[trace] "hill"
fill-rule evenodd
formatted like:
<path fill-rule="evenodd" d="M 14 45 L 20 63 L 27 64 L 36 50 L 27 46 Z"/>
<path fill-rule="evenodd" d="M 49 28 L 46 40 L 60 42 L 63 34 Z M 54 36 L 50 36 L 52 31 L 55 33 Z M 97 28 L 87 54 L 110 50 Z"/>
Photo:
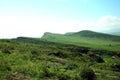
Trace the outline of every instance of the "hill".
<path fill-rule="evenodd" d="M 112 35 L 103 33 L 95 32 L 87 30 L 84 30 L 82 31 L 70 34 L 68 35 L 71 36 L 76 36 L 80 37 L 78 36 L 85 37 L 96 38 L 100 39 L 104 39 L 116 41 L 120 41 L 120 36 Z"/>
<path fill-rule="evenodd" d="M 86 47 L 80 47 L 80 45 L 78 46 L 74 43 L 73 42 L 74 45 L 69 44 L 63 41 L 64 42 L 54 41 L 50 41 L 46 39 L 34 38 L 23 37 L 19 37 L 15 39 L 1 39 L 0 42 L 0 80 L 78 80 L 87 79 L 91 80 L 91 78 L 97 78 L 97 80 L 119 80 L 120 76 L 119 72 L 120 70 L 120 68 L 115 66 L 120 66 L 120 53 L 119 55 L 116 51 L 98 50 L 93 49 Z M 58 38 L 57 35 L 64 39 L 65 37 L 63 38 L 63 35 L 56 34 L 53 35 L 57 38 Z M 49 36 L 52 36 L 53 34 L 49 33 L 45 34 L 50 37 L 52 39 L 56 39 Z M 66 38 L 69 38 L 65 40 L 67 40 L 70 39 L 68 35 Z M 87 78 L 86 76 L 87 74 Z"/>
<path fill-rule="evenodd" d="M 120 36 L 120 32 L 111 32 L 107 33 L 110 34 Z"/>
<path fill-rule="evenodd" d="M 120 46 L 118 41 L 104 40 L 96 38 L 85 37 L 74 34 L 76 33 L 64 34 L 58 34 L 46 32 L 42 38 L 19 37 L 18 38 L 10 39 L 1 39 L 0 42 L 0 80 L 87 80 L 95 79 L 100 80 L 119 80 L 120 76 L 120 50 L 119 52 Z M 107 44 L 112 44 L 110 45 Z"/>
<path fill-rule="evenodd" d="M 120 48 L 120 42 L 116 40 L 110 40 L 109 41 L 110 37 L 108 37 L 109 39 L 100 38 L 100 36 L 95 37 L 90 35 L 101 35 L 101 33 L 97 34 L 99 33 L 89 31 L 83 31 L 81 32 L 76 32 L 64 34 L 59 34 L 46 32 L 43 36 L 42 38 L 19 37 L 18 38 L 10 39 L 0 39 L 0 80 L 87 80 L 95 79 L 100 80 L 119 80 L 120 76 Z M 89 36 L 88 37 L 84 34 L 87 34 L 88 36 L 88 32 L 89 32 Z"/>
<path fill-rule="evenodd" d="M 119 26 L 114 28 L 113 28 L 109 30 L 101 31 L 104 33 L 115 35 L 116 35 L 120 36 L 120 27 Z"/>
<path fill-rule="evenodd" d="M 73 44 L 79 46 L 92 47 L 90 48 L 102 49 L 113 50 L 120 51 L 119 49 L 120 47 L 120 36 L 116 36 L 102 33 L 95 32 L 86 30 L 83 31 L 70 33 L 65 34 L 61 34 L 49 33 L 48 32 L 43 35 L 42 38 L 43 39 L 45 39 L 52 42 L 57 42 L 67 44 Z"/>

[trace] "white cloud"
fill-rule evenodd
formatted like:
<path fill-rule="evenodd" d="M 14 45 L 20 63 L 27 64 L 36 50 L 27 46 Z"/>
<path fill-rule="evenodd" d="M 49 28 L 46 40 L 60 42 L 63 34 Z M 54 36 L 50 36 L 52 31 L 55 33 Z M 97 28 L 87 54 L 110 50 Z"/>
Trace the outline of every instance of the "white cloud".
<path fill-rule="evenodd" d="M 115 28 L 113 29 L 118 28 L 116 29 L 120 28 L 120 18 L 115 16 L 105 16 L 101 17 L 98 21 L 98 23 L 101 27 L 109 30 L 110 29 L 112 29 Z"/>
<path fill-rule="evenodd" d="M 97 22 L 78 22 L 80 23 L 76 26 L 78 26 L 78 30 L 83 30 L 88 29 L 86 30 L 100 31 L 104 31 L 114 29 L 120 29 L 120 18 L 119 18 L 115 16 L 104 16 L 102 17 L 97 20 L 95 21 Z"/>
<path fill-rule="evenodd" d="M 115 22 L 120 22 L 120 18 L 118 18 L 115 16 L 105 16 L 101 17 L 98 21 L 100 23 L 115 23 L 113 22 L 117 23 Z"/>

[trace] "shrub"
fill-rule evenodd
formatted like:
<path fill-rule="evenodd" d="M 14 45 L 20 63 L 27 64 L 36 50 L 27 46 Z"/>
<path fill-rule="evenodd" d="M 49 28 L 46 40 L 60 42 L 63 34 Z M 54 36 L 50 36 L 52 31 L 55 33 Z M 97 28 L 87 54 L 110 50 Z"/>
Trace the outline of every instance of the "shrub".
<path fill-rule="evenodd" d="M 72 70 L 78 68 L 78 65 L 74 63 L 69 63 L 67 67 L 65 68 L 68 70 Z"/>
<path fill-rule="evenodd" d="M 11 71 L 11 65 L 8 61 L 3 59 L 4 60 L 0 60 L 0 71 Z"/>
<path fill-rule="evenodd" d="M 84 80 L 96 80 L 96 76 L 94 72 L 91 68 L 85 66 L 81 71 L 80 74 L 81 79 Z"/>
<path fill-rule="evenodd" d="M 71 77 L 69 75 L 61 73 L 58 77 L 59 79 L 60 80 L 71 80 Z"/>
<path fill-rule="evenodd" d="M 3 53 L 11 54 L 11 52 L 7 49 L 3 49 L 2 52 Z"/>
<path fill-rule="evenodd" d="M 56 75 L 52 72 L 46 67 L 45 68 L 44 66 L 43 71 L 42 77 L 49 77 L 50 78 L 55 76 Z"/>
<path fill-rule="evenodd" d="M 115 63 L 111 65 L 112 70 L 115 71 L 120 71 L 120 64 L 116 63 Z"/>
<path fill-rule="evenodd" d="M 51 53 L 48 55 L 53 55 L 57 57 L 65 58 L 69 56 L 68 55 L 66 52 L 62 51 L 55 51 Z"/>
<path fill-rule="evenodd" d="M 90 56 L 88 57 L 92 58 L 90 59 L 99 63 L 101 63 L 105 61 L 101 58 L 103 57 L 101 57 L 92 53 L 88 55 Z"/>

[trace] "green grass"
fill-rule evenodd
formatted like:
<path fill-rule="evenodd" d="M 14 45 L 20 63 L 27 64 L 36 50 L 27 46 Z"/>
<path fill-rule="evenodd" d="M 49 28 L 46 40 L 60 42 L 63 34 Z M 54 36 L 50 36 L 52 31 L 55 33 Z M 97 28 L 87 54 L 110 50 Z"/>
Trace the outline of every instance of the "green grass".
<path fill-rule="evenodd" d="M 98 63 L 95 61 L 91 60 L 91 59 L 88 54 L 82 53 L 81 57 L 77 54 L 82 52 L 75 52 L 77 51 L 71 52 L 70 48 L 74 46 L 72 45 L 67 45 L 67 47 L 64 43 L 68 42 L 67 41 L 63 43 L 62 42 L 56 43 L 52 43 L 42 40 L 44 41 L 37 39 L 31 39 L 36 41 L 35 42 L 30 40 L 30 41 L 27 42 L 26 43 L 24 39 L 23 42 L 19 41 L 11 40 L 0 40 L 0 80 L 16 80 L 14 79 L 21 80 L 81 80 L 81 72 L 86 65 L 90 67 L 94 72 L 95 74 L 98 73 L 96 76 L 97 76 L 97 80 L 119 80 L 120 76 L 120 72 L 116 71 L 114 71 L 111 67 L 112 64 L 115 63 L 119 64 L 120 62 L 120 58 L 119 57 L 111 58 L 113 56 L 109 55 L 101 55 L 101 56 L 105 62 L 103 63 Z M 82 47 L 76 46 L 73 47 L 75 48 L 82 49 Z M 62 43 L 62 45 L 59 44 Z M 39 45 L 38 43 L 39 41 Z"/>
<path fill-rule="evenodd" d="M 105 39 L 93 38 L 95 37 L 91 38 L 89 37 L 75 36 L 71 36 L 58 34 L 46 33 L 45 34 L 42 38 L 42 39 L 53 42 L 57 42 L 66 44 L 70 44 L 80 46 L 88 47 L 96 49 L 99 49 L 113 51 L 120 51 L 120 41 L 107 40 L 110 38 Z"/>

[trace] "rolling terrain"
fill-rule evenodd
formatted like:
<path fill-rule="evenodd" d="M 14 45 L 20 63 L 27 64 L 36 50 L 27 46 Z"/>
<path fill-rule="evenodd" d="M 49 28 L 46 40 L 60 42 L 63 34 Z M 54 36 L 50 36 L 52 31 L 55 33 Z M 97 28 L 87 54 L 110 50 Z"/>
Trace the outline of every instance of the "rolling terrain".
<path fill-rule="evenodd" d="M 86 31 L 78 32 L 67 33 L 65 34 L 45 33 L 42 38 L 19 37 L 18 38 L 10 39 L 1 39 L 0 42 L 0 80 L 119 80 L 120 78 L 120 40 L 119 42 L 120 36 L 116 36 L 105 34 L 89 31 L 84 30 Z"/>
<path fill-rule="evenodd" d="M 117 32 L 111 32 L 107 34 L 117 35 L 120 36 L 120 32 L 119 31 Z"/>
<path fill-rule="evenodd" d="M 84 31 L 69 33 L 64 34 L 60 34 L 48 33 L 48 32 L 43 35 L 42 39 L 48 40 L 49 41 L 62 43 L 69 44 L 73 44 L 79 46 L 83 46 L 92 48 L 97 49 L 107 50 L 116 51 L 120 51 L 120 36 L 118 36 L 106 34 L 94 32 L 92 31 L 84 30 Z"/>

